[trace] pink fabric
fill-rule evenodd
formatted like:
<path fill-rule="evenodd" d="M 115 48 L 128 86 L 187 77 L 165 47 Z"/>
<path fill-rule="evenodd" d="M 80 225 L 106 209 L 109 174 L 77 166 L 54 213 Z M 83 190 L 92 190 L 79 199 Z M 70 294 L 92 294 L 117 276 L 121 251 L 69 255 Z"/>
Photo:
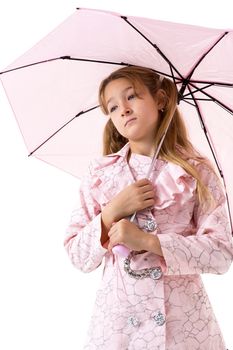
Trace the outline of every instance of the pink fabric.
<path fill-rule="evenodd" d="M 34 65 L 0 75 L 4 87 L 29 153 L 33 152 L 35 157 L 66 171 L 79 178 L 91 159 L 102 154 L 101 139 L 107 119 L 98 108 L 75 118 L 80 112 L 89 110 L 98 105 L 98 88 L 102 80 L 119 67 L 118 63 L 146 66 L 170 77 L 172 68 L 159 52 L 168 57 L 174 67 L 172 71 L 178 91 L 182 87 L 181 76 L 186 79 L 193 70 L 191 82 L 186 88 L 183 95 L 189 98 L 194 95 L 205 126 L 200 123 L 200 118 L 194 105 L 190 100 L 180 102 L 179 107 L 189 132 L 192 143 L 215 164 L 210 148 L 205 136 L 204 131 L 209 135 L 214 151 L 224 175 L 233 220 L 233 184 L 232 180 L 233 162 L 229 161 L 229 150 L 233 149 L 232 139 L 233 119 L 225 109 L 225 105 L 233 110 L 232 86 L 233 82 L 232 56 L 233 38 L 233 30 L 215 29 L 131 16 L 127 16 L 128 21 L 143 34 L 141 35 L 122 19 L 120 14 L 99 10 L 79 9 L 39 42 L 8 66 L 6 70 L 28 65 Z M 34 63 L 68 55 L 73 59 L 79 58 L 116 63 L 110 64 L 62 59 L 39 64 Z M 206 101 L 210 95 L 217 99 L 216 103 Z M 221 83 L 229 83 L 229 87 L 222 87 Z M 56 136 L 48 138 L 59 130 Z M 158 46 L 159 50 L 155 49 L 154 45 Z M 223 103 L 223 109 L 219 104 Z"/>
<path fill-rule="evenodd" d="M 171 74 L 171 67 L 159 52 L 167 56 L 176 69 L 172 69 L 179 91 L 182 84 L 180 77 L 187 78 L 194 68 L 191 84 L 187 86 L 184 95 L 194 94 L 205 125 L 204 129 L 197 112 L 189 100 L 181 101 L 179 106 L 188 129 L 191 141 L 214 162 L 203 131 L 207 132 L 214 147 L 214 152 L 223 171 L 230 204 L 233 207 L 233 185 L 232 178 L 233 164 L 229 159 L 229 152 L 232 148 L 232 134 L 233 120 L 220 104 L 233 108 L 232 89 L 231 85 L 233 80 L 232 55 L 233 30 L 224 35 L 226 30 L 205 28 L 144 18 L 128 16 L 128 21 L 143 34 L 132 29 L 119 14 L 82 9 L 77 11 L 32 48 L 10 65 L 8 69 L 69 55 L 73 58 L 91 59 L 116 63 L 108 64 L 60 59 L 41 64 L 37 64 L 0 75 L 29 153 L 36 150 L 33 156 L 79 177 L 91 157 L 101 154 L 102 132 L 107 119 L 96 109 L 75 118 L 80 113 L 98 105 L 98 89 L 100 82 L 114 70 L 119 68 L 118 63 L 146 66 L 165 74 Z M 152 178 L 155 187 L 156 203 L 152 211 L 141 211 L 137 217 L 140 228 L 147 217 L 155 218 L 159 226 L 158 236 L 163 250 L 164 259 L 149 252 L 134 258 L 131 265 L 134 269 L 158 265 L 164 266 L 164 274 L 160 280 L 132 280 L 121 270 L 127 291 L 117 282 L 116 265 L 112 255 L 100 243 L 101 221 L 101 210 L 115 195 L 133 180 L 125 159 L 127 147 L 117 154 L 92 162 L 80 188 L 80 208 L 75 209 L 67 233 L 65 244 L 71 260 L 75 266 L 85 272 L 94 271 L 105 260 L 103 279 L 97 297 L 87 342 L 86 349 L 155 349 L 166 350 L 225 349 L 223 340 L 200 277 L 201 273 L 224 273 L 230 266 L 232 259 L 232 241 L 225 206 L 225 198 L 215 176 L 204 165 L 197 166 L 203 179 L 215 196 L 218 205 L 206 216 L 197 204 L 194 180 L 178 166 L 158 160 Z M 138 179 L 145 176 L 150 159 L 134 154 L 130 163 Z M 157 309 L 166 315 L 166 324 L 157 328 L 150 316 Z M 142 321 L 138 328 L 130 328 L 126 321 L 132 312 Z M 218 99 L 217 103 L 206 102 L 208 94 Z M 230 83 L 229 88 L 222 87 L 220 83 Z M 214 83 L 206 86 L 206 80 Z"/>
<path fill-rule="evenodd" d="M 182 206 L 186 202 L 191 198 L 196 187 L 196 181 L 192 177 L 187 174 L 185 174 L 182 168 L 174 164 L 168 163 L 163 171 L 159 175 L 155 180 L 155 187 L 158 194 L 156 198 L 155 207 L 157 209 L 161 209 L 165 208 L 170 205 L 174 204 Z"/>
<path fill-rule="evenodd" d="M 216 201 L 216 207 L 205 215 L 198 204 L 196 194 L 196 181 L 180 167 L 159 159 L 152 172 L 151 180 L 154 184 L 157 203 L 152 210 L 144 210 L 137 214 L 138 226 L 142 229 L 147 216 L 156 219 L 159 229 L 157 234 L 161 244 L 164 258 L 149 252 L 135 256 L 132 260 L 131 268 L 136 269 L 154 266 L 163 266 L 163 275 L 159 280 L 147 279 L 137 280 L 128 276 L 123 268 L 123 259 L 119 258 L 119 266 L 126 290 L 117 278 L 116 261 L 111 253 L 100 244 L 101 229 L 101 210 L 113 197 L 133 180 L 126 158 L 129 145 L 127 144 L 118 153 L 100 158 L 92 162 L 87 173 L 83 178 L 80 190 L 80 206 L 74 209 L 65 240 L 65 247 L 74 266 L 86 273 L 94 270 L 104 261 L 104 269 L 101 284 L 98 290 L 85 348 L 85 350 L 140 350 L 144 349 L 163 350 L 225 350 L 226 346 L 201 279 L 200 274 L 205 273 L 223 274 L 229 269 L 233 256 L 232 238 L 225 206 L 225 197 L 217 178 L 206 165 L 197 165 L 201 177 L 212 193 Z M 136 179 L 144 178 L 152 158 L 132 153 L 130 160 L 130 166 Z M 158 327 L 152 317 L 158 309 L 166 318 L 164 324 Z M 135 327 L 127 323 L 128 318 L 134 314 L 141 323 Z"/>

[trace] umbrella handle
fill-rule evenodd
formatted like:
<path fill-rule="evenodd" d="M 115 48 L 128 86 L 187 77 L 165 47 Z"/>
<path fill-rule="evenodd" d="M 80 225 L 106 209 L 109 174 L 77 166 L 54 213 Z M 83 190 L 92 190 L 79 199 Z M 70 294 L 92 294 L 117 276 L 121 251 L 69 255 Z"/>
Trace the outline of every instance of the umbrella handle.
<path fill-rule="evenodd" d="M 117 244 L 119 245 L 117 245 L 112 248 L 112 252 L 116 255 L 120 256 L 124 258 L 127 258 L 130 253 L 130 249 L 127 247 L 123 245 Z M 130 221 L 131 222 L 133 222 L 136 215 L 136 212 L 131 216 Z"/>
<path fill-rule="evenodd" d="M 149 178 L 149 176 L 156 161 L 161 147 L 167 132 L 169 126 L 172 120 L 174 113 L 176 107 L 174 107 L 174 110 L 171 116 L 167 126 L 162 136 L 156 151 L 153 156 L 151 164 L 146 177 Z M 117 245 L 113 247 L 112 250 L 113 253 L 125 258 L 127 258 L 130 253 L 130 249 L 126 247 L 123 245 Z M 134 212 L 130 219 L 130 222 L 134 221 L 135 215 L 136 217 L 136 212 Z"/>
<path fill-rule="evenodd" d="M 112 249 L 113 254 L 116 255 L 120 256 L 124 258 L 127 258 L 130 253 L 130 249 L 123 245 L 119 245 L 119 244 L 115 246 Z"/>

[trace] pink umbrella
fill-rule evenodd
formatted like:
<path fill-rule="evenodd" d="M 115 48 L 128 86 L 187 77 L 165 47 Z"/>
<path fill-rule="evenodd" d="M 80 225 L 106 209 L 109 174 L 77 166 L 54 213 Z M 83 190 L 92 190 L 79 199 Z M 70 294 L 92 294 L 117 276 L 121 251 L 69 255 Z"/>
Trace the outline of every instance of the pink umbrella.
<path fill-rule="evenodd" d="M 30 156 L 34 156 L 71 174 L 78 177 L 82 175 L 90 160 L 102 153 L 102 131 L 107 120 L 98 107 L 98 87 L 102 79 L 121 66 L 130 65 L 146 66 L 173 80 L 179 90 L 179 105 L 188 128 L 191 140 L 198 150 L 212 160 L 220 174 L 227 191 L 229 210 L 233 205 L 233 163 L 229 159 L 229 152 L 233 150 L 233 90 L 233 66 L 232 62 L 233 30 L 212 29 L 145 18 L 126 16 L 110 12 L 86 9 L 77 9 L 75 13 L 31 49 L 15 61 L 0 74 L 1 79 L 13 110 Z"/>

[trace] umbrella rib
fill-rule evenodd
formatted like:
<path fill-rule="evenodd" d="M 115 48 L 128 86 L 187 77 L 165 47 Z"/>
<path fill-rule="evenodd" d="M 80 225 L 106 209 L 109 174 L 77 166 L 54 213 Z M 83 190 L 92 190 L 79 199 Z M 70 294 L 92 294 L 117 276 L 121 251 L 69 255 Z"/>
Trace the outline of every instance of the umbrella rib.
<path fill-rule="evenodd" d="M 94 107 L 93 107 L 85 111 L 82 111 L 77 114 L 62 126 L 51 135 L 44 141 L 31 152 L 30 153 L 28 156 L 29 158 L 34 153 L 46 143 L 59 132 L 70 123 L 76 118 L 79 117 L 79 116 L 91 111 L 99 107 L 99 105 Z"/>
<path fill-rule="evenodd" d="M 203 118 L 201 114 L 199 106 L 195 97 L 192 93 L 190 87 L 188 87 L 191 95 L 192 95 L 193 100 L 195 104 L 195 107 L 197 111 L 201 125 L 202 128 L 204 132 L 208 143 L 211 150 L 213 156 L 218 169 L 221 177 L 223 177 L 223 174 L 218 161 L 215 153 L 214 148 L 212 145 L 211 141 L 208 135 L 207 129 L 204 122 Z"/>
<path fill-rule="evenodd" d="M 179 79 L 178 82 L 176 82 L 176 79 L 177 79 L 174 75 L 174 73 L 172 68 L 170 65 L 171 76 L 174 83 L 175 85 L 177 84 L 175 83 L 179 83 L 183 80 L 181 79 Z M 179 101 L 178 99 L 178 103 L 179 105 Z"/>
<path fill-rule="evenodd" d="M 196 87 L 196 90 L 192 91 L 193 94 L 197 92 L 199 92 L 203 90 L 208 88 L 209 87 L 214 85 L 212 84 L 208 84 L 210 85 L 207 85 L 201 88 Z M 183 95 L 183 98 L 187 98 L 185 97 L 190 96 L 190 93 L 187 93 Z"/>
<path fill-rule="evenodd" d="M 202 55 L 196 63 L 194 67 L 192 69 L 187 78 L 189 81 L 191 77 L 196 69 L 200 64 L 203 60 L 216 45 L 230 32 L 224 32 L 210 48 Z"/>
<path fill-rule="evenodd" d="M 132 66 L 134 66 L 134 64 L 130 64 L 125 62 L 115 62 L 99 60 L 88 59 L 73 57 L 68 56 L 70 57 L 66 59 L 78 61 L 83 61 L 95 63 L 111 64 L 115 65 Z M 163 72 L 152 69 L 155 72 L 159 74 L 166 75 L 166 76 L 171 78 L 172 76 L 168 74 L 164 73 Z M 178 79 L 177 77 L 176 79 Z"/>
<path fill-rule="evenodd" d="M 67 55 L 68 56 L 63 56 L 55 58 L 53 58 L 41 61 L 31 63 L 26 65 L 20 66 L 10 69 L 0 72 L 0 75 L 21 69 L 26 68 L 44 63 L 52 62 L 53 61 L 62 59 L 63 60 L 69 60 L 85 62 L 96 63 L 107 64 L 125 66 L 133 66 L 135 65 L 124 62 L 118 62 L 108 61 L 89 59 L 72 57 Z M 181 78 L 174 78 L 174 75 L 170 75 L 166 73 L 159 71 L 153 69 L 153 71 L 161 75 L 163 75 L 173 79 L 180 79 L 181 81 Z"/>
<path fill-rule="evenodd" d="M 53 58 L 41 61 L 35 62 L 25 65 L 17 67 L 7 70 L 0 72 L 0 74 L 2 74 L 25 68 L 36 65 L 62 59 L 63 60 L 74 60 L 87 62 L 100 63 L 118 65 L 129 65 L 129 64 L 121 62 L 122 63 L 117 62 L 103 61 L 99 60 L 95 60 L 82 58 L 77 58 L 73 57 L 66 55 L 68 56 L 63 56 L 55 58 Z"/>
<path fill-rule="evenodd" d="M 91 59 L 79 58 L 68 56 L 70 57 L 66 59 L 72 60 L 85 62 L 98 63 L 108 64 L 117 65 L 131 66 L 132 65 L 127 63 L 121 62 L 115 62 L 111 61 L 97 60 Z"/>
<path fill-rule="evenodd" d="M 183 99 L 183 102 L 185 102 L 190 105 L 194 107 L 196 107 L 195 104 L 193 104 L 187 100 L 185 99 Z"/>
<path fill-rule="evenodd" d="M 233 115 L 233 110 L 229 107 L 227 106 L 222 102 L 216 98 L 209 94 L 205 91 L 201 91 L 202 93 L 203 94 L 207 96 L 207 97 L 211 99 L 211 101 L 216 103 L 221 107 L 227 111 L 231 114 Z M 190 82 L 190 85 L 195 88 L 197 88 L 194 84 Z"/>
<path fill-rule="evenodd" d="M 78 61 L 85 61 L 95 63 L 111 64 L 116 65 L 130 66 L 134 66 L 136 65 L 124 62 L 115 62 L 99 60 L 87 59 L 74 57 L 68 56 L 67 55 L 66 59 Z M 153 71 L 160 75 L 164 75 L 165 76 L 173 79 L 174 83 L 176 83 L 175 79 L 176 80 L 182 81 L 182 78 L 175 77 L 171 69 L 171 75 L 157 70 L 151 68 Z"/>
<path fill-rule="evenodd" d="M 171 69 L 171 75 L 167 73 L 165 73 L 161 71 L 160 71 L 150 68 L 150 69 L 160 75 L 166 76 L 167 77 L 172 78 L 175 84 L 180 82 L 181 80 L 182 82 L 182 79 L 174 76 L 173 72 L 172 71 Z"/>
<path fill-rule="evenodd" d="M 156 49 L 160 56 L 167 62 L 170 67 L 171 70 L 171 66 L 179 76 L 182 80 L 183 78 L 183 76 L 181 74 L 172 63 L 160 49 L 157 44 L 153 43 L 137 28 L 131 23 L 129 21 L 126 16 L 121 16 L 122 19 L 129 25 L 138 33 L 152 46 Z"/>
<path fill-rule="evenodd" d="M 229 88 L 233 87 L 233 83 L 218 82 L 212 81 L 195 80 L 194 80 L 192 79 L 188 82 L 191 83 L 205 84 L 209 84 L 222 87 L 229 87 Z"/>
<path fill-rule="evenodd" d="M 70 56 L 60 56 L 62 57 L 53 58 L 41 61 L 35 62 L 25 65 L 17 67 L 10 69 L 0 72 L 0 75 L 6 73 L 21 69 L 25 68 L 39 64 L 45 63 L 61 59 L 66 59 Z"/>
<path fill-rule="evenodd" d="M 70 57 L 66 57 L 66 59 L 78 61 L 84 61 L 96 63 L 111 64 L 118 65 L 129 66 L 134 66 L 136 65 L 124 62 L 115 62 L 99 60 L 87 59 L 72 57 L 68 56 Z M 160 75 L 164 75 L 165 76 L 173 79 L 174 83 L 176 83 L 176 81 L 174 80 L 182 81 L 182 78 L 176 77 L 174 75 L 172 69 L 171 70 L 171 75 L 167 73 L 165 73 L 161 71 L 156 70 L 151 68 L 153 71 Z"/>
<path fill-rule="evenodd" d="M 225 180 L 222 169 L 221 169 L 219 161 L 218 161 L 215 149 L 211 141 L 211 139 L 208 135 L 207 129 L 204 122 L 198 103 L 189 86 L 188 88 L 189 90 L 191 95 L 192 95 L 194 103 L 195 103 L 195 107 L 197 111 L 201 125 L 202 128 L 206 137 L 208 143 L 213 156 L 218 169 L 220 175 L 223 181 L 225 189 L 227 205 L 228 206 L 229 216 L 232 234 L 233 236 L 233 226 L 231 216 L 231 212 L 228 195 L 227 192 Z"/>
<path fill-rule="evenodd" d="M 199 101 L 206 101 L 213 102 L 212 99 L 208 98 L 210 99 L 204 98 L 200 98 L 196 97 L 196 100 Z M 186 97 L 182 100 L 193 100 L 193 98 L 191 97 Z"/>
<path fill-rule="evenodd" d="M 206 56 L 228 33 L 229 32 L 226 32 L 221 35 L 221 36 L 199 59 L 194 66 L 191 71 L 188 75 L 183 81 L 183 83 L 179 91 L 179 96 L 183 96 L 183 94 L 186 88 L 190 82 L 190 80 L 193 74 L 196 69 L 200 64 Z"/>

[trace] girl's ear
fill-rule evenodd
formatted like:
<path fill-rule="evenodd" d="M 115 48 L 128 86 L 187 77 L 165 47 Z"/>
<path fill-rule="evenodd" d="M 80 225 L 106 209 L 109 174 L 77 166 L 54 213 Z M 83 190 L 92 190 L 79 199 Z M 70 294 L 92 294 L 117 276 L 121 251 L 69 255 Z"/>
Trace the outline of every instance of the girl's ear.
<path fill-rule="evenodd" d="M 166 92 L 162 89 L 159 89 L 156 93 L 156 98 L 158 106 L 159 111 L 160 110 L 165 108 L 167 100 L 167 96 Z"/>

